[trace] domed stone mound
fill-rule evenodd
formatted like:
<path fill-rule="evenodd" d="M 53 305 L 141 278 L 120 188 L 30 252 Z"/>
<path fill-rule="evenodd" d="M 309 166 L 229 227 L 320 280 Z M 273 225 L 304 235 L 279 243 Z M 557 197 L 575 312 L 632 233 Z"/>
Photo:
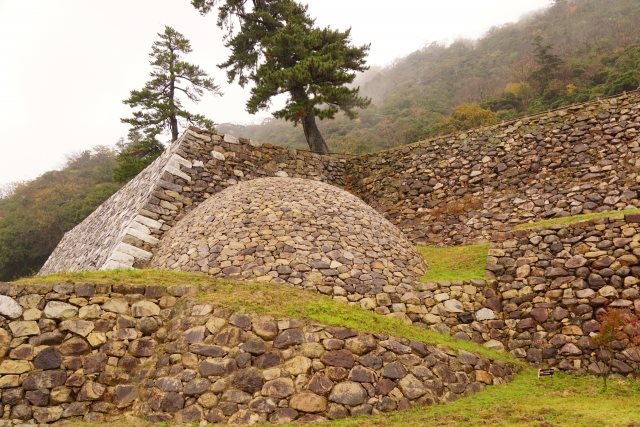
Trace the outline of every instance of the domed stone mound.
<path fill-rule="evenodd" d="M 356 293 L 363 295 L 391 291 L 382 287 L 414 283 L 426 270 L 426 265 L 413 246 L 398 229 L 358 198 L 339 188 L 317 181 L 289 178 L 261 178 L 232 186 L 203 202 L 166 233 L 150 263 L 150 267 L 201 272 L 233 278 L 240 278 L 279 283 L 288 283 L 337 295 Z"/>

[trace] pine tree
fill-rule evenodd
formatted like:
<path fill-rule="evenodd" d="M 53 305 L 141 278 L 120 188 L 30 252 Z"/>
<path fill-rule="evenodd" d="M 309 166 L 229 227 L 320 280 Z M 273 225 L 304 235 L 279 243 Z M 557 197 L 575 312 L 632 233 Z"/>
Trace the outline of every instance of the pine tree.
<path fill-rule="evenodd" d="M 301 123 L 307 143 L 313 152 L 324 154 L 328 153 L 328 147 L 317 126 L 316 119 L 332 119 L 340 110 L 353 119 L 356 115 L 355 108 L 364 108 L 370 104 L 370 99 L 359 96 L 359 89 L 345 86 L 354 80 L 356 71 L 366 71 L 365 59 L 369 46 L 353 46 L 350 42 L 350 30 L 344 31 L 316 27 L 305 6 L 291 0 L 192 0 L 193 5 L 204 14 L 219 4 L 218 15 L 218 26 L 226 30 L 225 44 L 231 51 L 230 57 L 219 66 L 226 69 L 229 82 L 236 80 L 243 87 L 252 81 L 254 86 L 246 106 L 249 113 L 269 108 L 272 97 L 285 93 L 289 94 L 286 105 L 272 114 L 276 117 L 290 121 L 297 125 Z"/>
<path fill-rule="evenodd" d="M 555 78 L 559 69 L 563 62 L 560 57 L 552 53 L 552 46 L 549 44 L 544 44 L 542 37 L 539 35 L 534 38 L 532 43 L 534 47 L 534 56 L 538 67 L 530 74 L 530 78 L 538 89 L 539 93 L 543 93 L 549 86 L 550 81 Z"/>
<path fill-rule="evenodd" d="M 153 43 L 150 55 L 151 59 L 150 63 L 153 67 L 151 78 L 145 85 L 143 89 L 131 91 L 130 97 L 122 102 L 136 109 L 131 118 L 123 118 L 122 121 L 132 125 L 133 129 L 144 131 L 150 139 L 155 139 L 156 135 L 168 129 L 173 140 L 177 139 L 179 134 L 179 118 L 187 123 L 211 129 L 214 123 L 200 114 L 194 114 L 185 110 L 179 96 L 183 96 L 194 102 L 198 102 L 205 91 L 219 95 L 219 88 L 199 66 L 191 64 L 183 60 L 181 55 L 192 51 L 189 40 L 169 26 L 165 26 L 164 32 L 157 35 L 161 38 Z"/>

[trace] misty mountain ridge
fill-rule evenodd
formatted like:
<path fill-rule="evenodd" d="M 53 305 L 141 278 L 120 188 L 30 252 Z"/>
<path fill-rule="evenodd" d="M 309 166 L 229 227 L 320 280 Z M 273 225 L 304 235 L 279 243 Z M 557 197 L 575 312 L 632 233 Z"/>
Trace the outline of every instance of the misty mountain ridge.
<path fill-rule="evenodd" d="M 613 0 L 605 2 L 597 0 L 558 0 L 550 7 L 524 16 L 518 22 L 492 28 L 479 40 L 458 40 L 450 44 L 433 43 L 383 68 L 375 67 L 356 78 L 362 94 L 373 99 L 372 106 L 360 112 L 358 119 L 352 121 L 343 116 L 319 124 L 332 152 L 371 152 L 424 139 L 455 130 L 464 125 L 446 123 L 456 106 L 476 103 L 495 114 L 494 123 L 574 103 L 614 94 L 640 84 L 638 75 L 626 75 L 640 57 L 635 45 L 640 39 L 640 2 L 633 0 Z M 227 123 L 218 125 L 219 131 L 261 141 L 298 148 L 307 148 L 301 128 L 275 119 L 266 119 L 261 124 L 243 125 Z M 548 89 L 537 93 L 530 76 L 536 65 L 536 36 L 540 39 L 541 47 L 548 46 L 548 54 L 557 56 L 562 62 Z M 518 105 L 514 108 L 504 108 L 515 103 L 513 92 L 525 98 L 526 105 Z M 616 62 L 632 62 L 624 69 L 616 69 Z M 616 86 L 614 82 L 626 76 L 626 80 Z"/>

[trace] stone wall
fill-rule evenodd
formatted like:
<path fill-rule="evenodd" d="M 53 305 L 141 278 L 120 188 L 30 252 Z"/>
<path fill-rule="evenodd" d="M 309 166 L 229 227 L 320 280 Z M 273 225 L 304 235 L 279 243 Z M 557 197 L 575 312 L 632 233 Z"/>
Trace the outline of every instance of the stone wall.
<path fill-rule="evenodd" d="M 640 187 L 640 92 L 634 92 L 622 96 L 571 107 L 498 125 L 446 136 L 352 159 L 348 164 L 349 175 L 347 184 L 352 191 L 402 229 L 410 239 L 419 242 L 453 244 L 492 239 L 496 233 L 508 231 L 513 225 L 539 219 L 640 205 L 638 194 Z"/>
<path fill-rule="evenodd" d="M 397 225 L 415 242 L 454 244 L 490 239 L 497 233 L 508 232 L 514 224 L 550 217 L 639 206 L 640 168 L 640 91 L 571 107 L 503 124 L 442 137 L 365 156 L 323 156 L 206 132 L 191 128 L 159 159 L 65 236 L 40 273 L 108 268 L 128 268 L 144 264 L 152 255 L 159 238 L 182 217 L 206 198 L 238 182 L 266 176 L 286 176 L 319 180 L 348 189 Z"/>
<path fill-rule="evenodd" d="M 494 281 L 477 280 L 416 283 L 409 286 L 388 286 L 363 294 L 357 292 L 351 293 L 324 292 L 335 295 L 332 298 L 370 310 L 379 314 L 396 318 L 408 324 L 417 324 L 427 326 L 436 331 L 448 334 L 460 339 L 471 340 L 480 343 L 488 343 L 488 347 L 499 349 L 505 348 L 501 342 L 503 335 L 503 329 L 501 300 Z"/>
<path fill-rule="evenodd" d="M 600 219 L 571 225 L 506 233 L 500 241 L 493 243 L 487 260 L 487 280 L 417 283 L 411 286 L 383 287 L 381 292 L 365 294 L 351 293 L 333 298 L 411 323 L 482 344 L 490 348 L 502 349 L 537 366 L 553 366 L 578 373 L 598 373 L 598 363 L 604 359 L 591 340 L 600 330 L 600 316 L 610 308 L 627 309 L 640 317 L 640 215 L 628 215 L 625 220 Z M 640 368 L 640 347 L 626 341 L 615 343 L 616 352 L 613 372 L 626 375 Z"/>
<path fill-rule="evenodd" d="M 235 279 L 251 279 L 259 282 L 288 283 L 309 290 L 335 290 L 341 294 L 357 292 L 363 294 L 381 292 L 383 286 L 395 286 L 415 283 L 426 271 L 425 261 L 403 234 L 376 211 L 351 194 L 337 187 L 320 182 L 306 179 L 270 177 L 256 179 L 235 185 L 220 192 L 202 203 L 165 234 L 149 264 L 153 268 L 198 272 Z"/>
<path fill-rule="evenodd" d="M 141 416 L 153 421 L 174 420 L 187 423 L 198 421 L 240 423 L 322 420 L 392 411 L 420 404 L 448 401 L 482 390 L 487 384 L 498 384 L 509 380 L 517 369 L 511 365 L 482 358 L 470 353 L 453 351 L 403 339 L 287 319 L 236 313 L 209 304 L 197 297 L 198 288 L 190 285 L 152 286 L 79 284 L 23 285 L 0 283 L 0 426 L 18 421 L 45 423 L 76 417 L 92 422 L 101 422 L 123 413 Z"/>
<path fill-rule="evenodd" d="M 184 136 L 175 142 L 157 159 L 142 172 L 102 204 L 82 222 L 64 236 L 40 271 L 41 274 L 65 271 L 95 270 L 102 268 L 114 268 L 131 266 L 136 259 L 150 259 L 149 253 L 138 248 L 139 242 L 156 243 L 158 239 L 153 236 L 161 233 L 164 225 L 150 212 L 145 209 L 150 199 L 154 198 L 153 193 L 157 190 L 155 183 L 161 184 L 166 181 L 171 181 L 175 175 L 187 177 L 181 170 L 181 166 L 189 164 L 178 152 L 185 139 Z"/>
<path fill-rule="evenodd" d="M 592 341 L 593 335 L 599 331 L 598 315 L 610 308 L 628 309 L 640 316 L 640 215 L 629 215 L 626 220 L 601 219 L 564 227 L 517 231 L 510 238 L 495 244 L 490 252 L 488 268 L 495 281 L 501 301 L 505 335 L 502 340 L 513 354 L 534 364 L 545 364 L 579 372 L 598 373 L 598 352 Z M 627 342 L 617 342 L 613 371 L 628 375 L 640 366 L 640 349 Z"/>
<path fill-rule="evenodd" d="M 206 198 L 238 182 L 266 176 L 280 176 L 302 177 L 341 185 L 343 181 L 345 159 L 338 156 L 328 157 L 266 144 L 260 144 L 226 135 L 221 135 L 190 128 L 158 159 L 104 203 L 84 221 L 66 234 L 39 273 L 46 274 L 55 272 L 121 268 L 129 268 L 144 264 L 150 259 L 159 240 L 179 219 Z"/>

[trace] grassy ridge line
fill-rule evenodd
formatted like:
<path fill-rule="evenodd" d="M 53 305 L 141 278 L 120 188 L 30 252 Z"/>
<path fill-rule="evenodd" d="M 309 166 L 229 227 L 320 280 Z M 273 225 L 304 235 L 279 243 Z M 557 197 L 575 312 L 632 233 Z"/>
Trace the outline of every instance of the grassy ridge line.
<path fill-rule="evenodd" d="M 591 220 L 604 218 L 615 219 L 623 219 L 626 214 L 635 214 L 640 213 L 640 208 L 632 208 L 623 210 L 599 212 L 554 218 L 528 223 L 523 223 L 514 227 L 514 230 L 525 230 L 551 227 L 556 226 L 566 226 L 578 223 L 591 221 Z"/>
<path fill-rule="evenodd" d="M 380 315 L 356 305 L 349 305 L 315 293 L 295 288 L 291 286 L 216 279 L 202 274 L 156 270 L 111 270 L 37 276 L 19 280 L 15 283 L 27 285 L 68 282 L 72 283 L 154 285 L 168 286 L 185 284 L 198 285 L 201 289 L 197 297 L 202 301 L 229 308 L 235 311 L 269 315 L 277 317 L 290 317 L 304 319 L 326 325 L 346 327 L 365 332 L 378 333 L 422 342 L 429 345 L 438 345 L 446 347 L 453 351 L 468 351 L 493 360 L 498 360 L 522 366 L 526 366 L 509 354 L 492 350 L 475 343 L 456 339 L 448 335 L 407 324 L 391 317 Z"/>

